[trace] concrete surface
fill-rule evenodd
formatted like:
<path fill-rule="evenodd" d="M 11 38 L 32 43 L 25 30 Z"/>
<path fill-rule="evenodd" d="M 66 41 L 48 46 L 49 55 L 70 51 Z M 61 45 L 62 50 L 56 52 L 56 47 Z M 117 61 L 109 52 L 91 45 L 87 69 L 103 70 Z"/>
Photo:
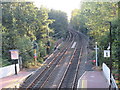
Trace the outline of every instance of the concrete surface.
<path fill-rule="evenodd" d="M 32 70 L 22 70 L 24 71 L 20 71 L 17 75 L 12 75 L 7 77 L 1 78 L 0 79 L 0 90 L 3 88 L 18 88 L 21 83 L 30 75 L 35 71 Z"/>

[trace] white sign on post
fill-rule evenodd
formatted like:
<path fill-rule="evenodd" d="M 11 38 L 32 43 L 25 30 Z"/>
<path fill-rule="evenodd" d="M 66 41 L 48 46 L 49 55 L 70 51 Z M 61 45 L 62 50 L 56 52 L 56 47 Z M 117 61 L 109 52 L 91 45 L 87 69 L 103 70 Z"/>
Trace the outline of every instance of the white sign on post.
<path fill-rule="evenodd" d="M 16 60 L 14 59 L 19 59 L 19 51 L 17 50 L 10 50 L 11 54 L 11 59 Z"/>
<path fill-rule="evenodd" d="M 110 50 L 104 50 L 104 57 L 110 57 Z"/>

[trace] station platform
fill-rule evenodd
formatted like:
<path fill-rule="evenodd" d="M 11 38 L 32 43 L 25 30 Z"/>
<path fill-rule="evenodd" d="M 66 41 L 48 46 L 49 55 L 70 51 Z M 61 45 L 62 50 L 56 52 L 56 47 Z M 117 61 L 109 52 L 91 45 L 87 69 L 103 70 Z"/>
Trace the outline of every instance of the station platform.
<path fill-rule="evenodd" d="M 104 88 L 108 89 L 109 88 L 109 84 L 107 80 L 103 74 L 103 71 L 86 71 L 81 77 L 78 82 L 78 84 L 77 88 L 103 88 L 106 89 Z"/>
<path fill-rule="evenodd" d="M 35 71 L 33 70 L 24 70 L 20 71 L 17 75 L 13 75 L 2 78 L 0 78 L 0 90 L 7 88 L 18 88 L 21 83 L 30 75 Z"/>

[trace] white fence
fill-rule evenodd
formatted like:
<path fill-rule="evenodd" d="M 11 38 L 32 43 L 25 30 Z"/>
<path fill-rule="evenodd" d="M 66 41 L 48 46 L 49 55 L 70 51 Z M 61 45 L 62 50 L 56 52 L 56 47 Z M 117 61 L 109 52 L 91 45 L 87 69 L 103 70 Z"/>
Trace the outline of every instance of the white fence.
<path fill-rule="evenodd" d="M 10 65 L 5 67 L 1 67 L 0 70 L 0 78 L 2 78 L 8 76 L 16 74 L 15 73 L 15 65 L 13 64 L 14 65 Z M 17 68 L 17 72 L 19 72 L 20 71 L 19 66 L 19 64 L 16 64 Z"/>
<path fill-rule="evenodd" d="M 104 75 L 107 80 L 110 86 L 110 70 L 108 66 L 104 63 L 103 63 L 102 67 Z M 113 88 L 117 88 L 118 90 L 118 87 L 112 74 L 111 76 L 112 86 Z"/>
<path fill-rule="evenodd" d="M 106 64 L 104 63 L 103 63 L 102 67 L 104 75 L 107 80 L 110 86 L 110 70 Z"/>

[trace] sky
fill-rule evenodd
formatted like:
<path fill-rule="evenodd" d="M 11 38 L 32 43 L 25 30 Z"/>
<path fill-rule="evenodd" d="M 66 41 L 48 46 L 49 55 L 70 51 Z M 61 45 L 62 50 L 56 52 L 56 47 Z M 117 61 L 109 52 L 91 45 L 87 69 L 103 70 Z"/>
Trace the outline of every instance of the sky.
<path fill-rule="evenodd" d="M 71 11 L 75 9 L 79 9 L 80 7 L 80 0 L 34 0 L 36 6 L 39 7 L 41 5 L 45 6 L 47 8 L 51 9 L 60 10 L 66 12 L 68 16 L 69 19 L 71 15 Z"/>

